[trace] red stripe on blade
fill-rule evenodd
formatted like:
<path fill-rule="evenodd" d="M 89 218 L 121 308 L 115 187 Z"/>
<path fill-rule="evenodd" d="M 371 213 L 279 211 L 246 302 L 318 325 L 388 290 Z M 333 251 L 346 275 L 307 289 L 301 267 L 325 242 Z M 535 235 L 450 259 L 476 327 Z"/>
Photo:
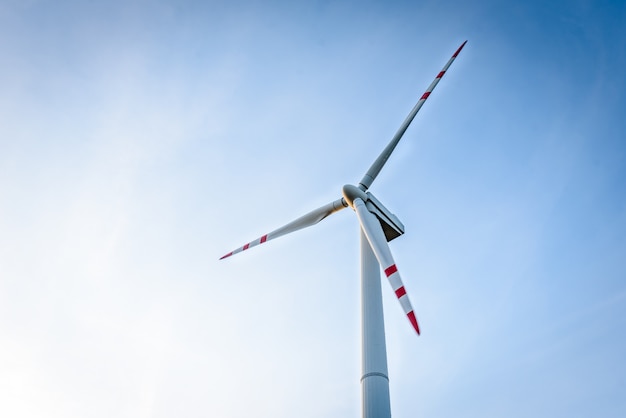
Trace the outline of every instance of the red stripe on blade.
<path fill-rule="evenodd" d="M 431 93 L 432 92 L 425 92 L 421 98 L 420 99 L 420 100 L 424 99 L 424 100 L 428 98 Z"/>
<path fill-rule="evenodd" d="M 436 78 L 442 78 L 445 72 L 446 71 L 441 71 L 437 76 Z"/>
<path fill-rule="evenodd" d="M 408 317 L 411 323 L 416 331 L 419 336 L 420 334 L 420 330 L 418 325 L 417 320 L 413 311 L 412 311 L 407 314 L 407 318 Z"/>
<path fill-rule="evenodd" d="M 397 268 L 395 264 L 384 270 L 384 271 L 387 277 L 388 277 L 393 274 L 397 272 Z"/>
<path fill-rule="evenodd" d="M 260 242 L 261 243 L 263 243 L 267 241 L 267 235 L 265 235 L 261 237 Z"/>
<path fill-rule="evenodd" d="M 251 243 L 248 243 L 243 246 L 243 250 L 247 250 L 249 248 L 250 244 Z"/>
<path fill-rule="evenodd" d="M 399 299 L 403 296 L 406 295 L 406 291 L 404 287 L 402 286 L 395 291 L 395 292 L 398 299 Z"/>
<path fill-rule="evenodd" d="M 229 252 L 229 253 L 221 257 L 220 260 L 224 259 L 225 258 L 229 257 L 233 255 L 233 252 Z"/>
<path fill-rule="evenodd" d="M 452 57 L 456 58 L 460 52 L 467 42 L 467 39 L 458 49 L 454 54 Z"/>

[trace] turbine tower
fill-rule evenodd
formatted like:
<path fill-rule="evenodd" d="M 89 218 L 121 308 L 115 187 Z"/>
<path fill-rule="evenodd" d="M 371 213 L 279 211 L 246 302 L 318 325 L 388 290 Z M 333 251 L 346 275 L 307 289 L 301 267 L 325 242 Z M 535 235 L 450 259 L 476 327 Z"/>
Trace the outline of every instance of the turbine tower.
<path fill-rule="evenodd" d="M 391 416 L 385 339 L 380 276 L 381 266 L 410 324 L 419 336 L 420 330 L 416 317 L 387 242 L 404 234 L 404 225 L 368 190 L 385 164 L 419 110 L 467 42 L 466 40 L 456 51 L 435 78 L 408 115 L 390 142 L 371 166 L 357 186 L 345 185 L 342 189 L 342 197 L 305 215 L 222 256 L 220 260 L 276 238 L 316 224 L 330 215 L 347 207 L 351 207 L 356 214 L 360 225 L 361 288 L 362 338 L 362 413 L 364 418 L 387 418 Z"/>

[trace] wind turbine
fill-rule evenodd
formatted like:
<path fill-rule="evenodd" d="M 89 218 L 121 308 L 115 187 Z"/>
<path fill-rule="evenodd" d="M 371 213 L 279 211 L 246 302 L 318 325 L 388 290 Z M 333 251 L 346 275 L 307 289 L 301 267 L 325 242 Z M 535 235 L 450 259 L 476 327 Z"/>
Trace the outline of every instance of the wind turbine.
<path fill-rule="evenodd" d="M 342 187 L 343 197 L 310 212 L 305 215 L 222 256 L 220 260 L 276 238 L 316 224 L 330 215 L 347 207 L 351 207 L 355 212 L 360 224 L 361 285 L 362 335 L 362 410 L 364 418 L 389 418 L 391 414 L 390 409 L 389 388 L 380 279 L 380 272 L 382 268 L 407 318 L 418 335 L 420 331 L 416 317 L 387 242 L 391 241 L 404 233 L 404 225 L 368 190 L 387 161 L 415 116 L 467 42 L 466 40 L 456 51 L 438 74 L 413 108 L 390 142 L 371 166 L 357 186 L 348 184 Z"/>

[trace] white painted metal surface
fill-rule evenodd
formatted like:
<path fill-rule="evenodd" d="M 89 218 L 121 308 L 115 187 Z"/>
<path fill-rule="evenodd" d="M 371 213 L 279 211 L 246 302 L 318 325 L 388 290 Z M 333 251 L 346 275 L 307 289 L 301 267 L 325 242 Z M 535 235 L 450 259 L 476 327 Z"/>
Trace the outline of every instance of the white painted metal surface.
<path fill-rule="evenodd" d="M 379 265 L 367 238 L 361 229 L 360 240 L 361 262 L 361 301 L 362 323 L 362 374 L 361 378 L 362 400 L 362 412 L 364 418 L 387 418 L 391 416 L 390 407 L 389 384 L 383 311 Z"/>

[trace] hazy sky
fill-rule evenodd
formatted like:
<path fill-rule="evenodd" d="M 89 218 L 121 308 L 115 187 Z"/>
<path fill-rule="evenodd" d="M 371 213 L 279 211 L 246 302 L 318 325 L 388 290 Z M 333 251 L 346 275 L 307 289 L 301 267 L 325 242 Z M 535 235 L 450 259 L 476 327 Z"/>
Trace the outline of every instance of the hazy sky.
<path fill-rule="evenodd" d="M 371 191 L 402 220 L 408 233 L 390 244 L 420 322 L 423 336 L 416 337 L 387 284 L 383 283 L 393 417 L 626 417 L 626 4 L 622 1 L 331 2 L 51 1 L 0 0 L 0 417 L 360 417 L 360 348 L 358 223 L 347 209 L 315 226 L 220 262 L 219 256 L 340 196 L 341 185 L 358 181 L 446 61 L 465 39 L 468 43 L 415 120 Z"/>

